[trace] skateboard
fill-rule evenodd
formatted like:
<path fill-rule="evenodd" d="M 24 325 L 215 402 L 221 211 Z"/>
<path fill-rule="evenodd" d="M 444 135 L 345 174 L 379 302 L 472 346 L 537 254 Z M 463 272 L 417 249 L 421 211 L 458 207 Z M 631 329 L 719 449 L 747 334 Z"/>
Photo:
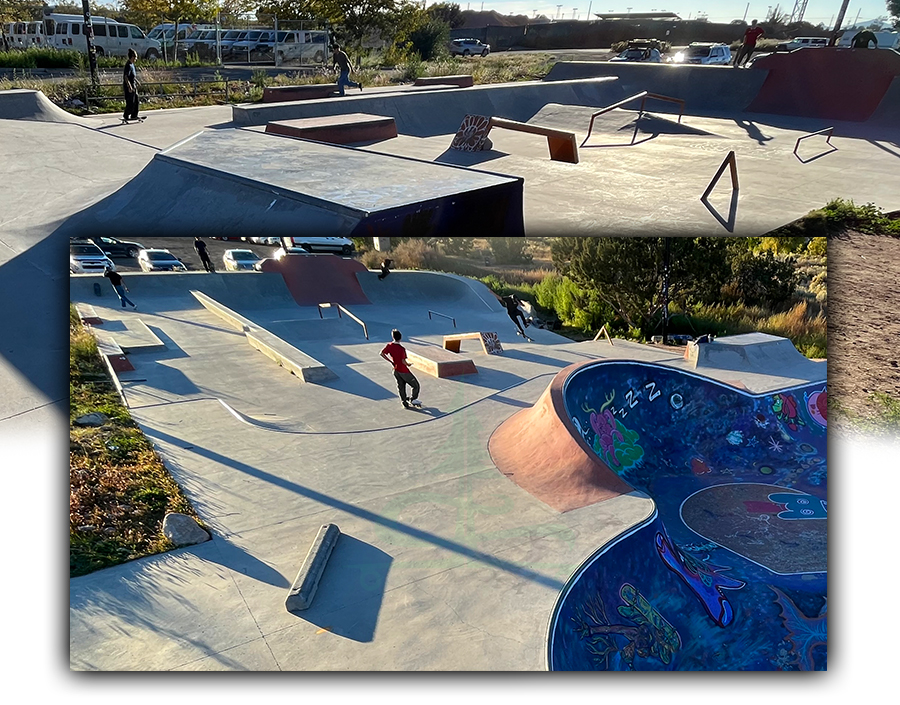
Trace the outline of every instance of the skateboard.
<path fill-rule="evenodd" d="M 130 119 L 126 120 L 125 118 L 120 118 L 121 124 L 125 124 L 140 123 L 146 120 L 146 116 L 142 116 L 135 119 Z"/>
<path fill-rule="evenodd" d="M 529 342 L 534 342 L 534 340 L 528 336 L 529 335 L 523 333 L 517 329 L 516 334 L 523 337 Z"/>
<path fill-rule="evenodd" d="M 416 402 L 410 402 L 409 405 L 404 406 L 405 409 L 416 411 L 421 411 L 419 412 L 425 411 L 425 407 L 422 405 L 421 401 L 416 400 Z"/>

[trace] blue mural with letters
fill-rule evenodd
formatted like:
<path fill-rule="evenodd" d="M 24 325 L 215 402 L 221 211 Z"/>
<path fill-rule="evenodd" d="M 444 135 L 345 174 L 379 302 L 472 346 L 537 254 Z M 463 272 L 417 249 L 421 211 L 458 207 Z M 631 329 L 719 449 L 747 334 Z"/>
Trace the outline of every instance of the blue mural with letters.
<path fill-rule="evenodd" d="M 825 381 L 759 395 L 665 366 L 632 362 L 603 361 L 579 367 L 563 387 L 566 413 L 579 434 L 605 464 L 636 489 L 649 494 L 657 506 L 652 517 L 591 554 L 567 582 L 554 608 L 548 641 L 548 666 L 553 670 L 825 670 L 827 641 L 827 389 Z"/>

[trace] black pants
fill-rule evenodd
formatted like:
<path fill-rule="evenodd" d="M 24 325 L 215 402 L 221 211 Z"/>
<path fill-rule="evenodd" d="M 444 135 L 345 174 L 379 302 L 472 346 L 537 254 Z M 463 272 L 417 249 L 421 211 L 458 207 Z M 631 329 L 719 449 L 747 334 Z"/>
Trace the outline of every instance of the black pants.
<path fill-rule="evenodd" d="M 216 272 L 215 271 L 214 267 L 208 255 L 200 255 L 201 260 L 206 271 L 212 273 Z"/>
<path fill-rule="evenodd" d="M 518 319 L 521 318 L 522 324 L 526 324 L 526 321 L 522 312 L 518 309 L 513 310 L 507 309 L 507 312 L 512 321 L 516 324 L 517 328 L 524 333 L 524 326 L 519 324 Z"/>
<path fill-rule="evenodd" d="M 420 385 L 417 379 L 411 372 L 404 373 L 395 370 L 394 375 L 397 382 L 399 394 L 402 401 L 406 402 L 417 399 L 420 391 Z M 411 388 L 411 397 L 407 397 L 406 390 L 407 383 Z"/>
<path fill-rule="evenodd" d="M 377 278 L 380 280 L 384 280 L 389 274 L 389 270 L 383 268 Z"/>
<path fill-rule="evenodd" d="M 125 94 L 125 102 L 126 104 L 123 118 L 126 120 L 134 120 L 138 119 L 139 101 L 138 95 L 135 91 L 130 93 L 126 91 Z"/>

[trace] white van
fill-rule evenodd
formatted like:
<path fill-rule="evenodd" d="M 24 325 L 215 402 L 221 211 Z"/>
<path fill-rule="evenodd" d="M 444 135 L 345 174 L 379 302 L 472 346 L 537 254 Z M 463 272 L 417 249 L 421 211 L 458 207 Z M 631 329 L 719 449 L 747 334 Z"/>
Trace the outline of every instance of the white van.
<path fill-rule="evenodd" d="M 327 57 L 327 32 L 319 30 L 297 30 L 295 31 L 279 31 L 277 51 L 275 58 L 277 63 L 294 60 L 304 63 L 324 63 Z"/>
<path fill-rule="evenodd" d="M 9 38 L 11 44 L 11 48 L 26 49 L 33 46 L 40 47 L 53 46 L 49 43 L 44 30 L 44 24 L 39 21 L 32 21 L 30 22 L 21 22 L 7 23 L 4 27 L 4 32 Z"/>
<path fill-rule="evenodd" d="M 693 42 L 682 51 L 676 53 L 673 59 L 674 63 L 709 65 L 729 65 L 732 61 L 732 55 L 729 46 L 723 43 L 701 42 Z"/>
<path fill-rule="evenodd" d="M 137 25 L 122 23 L 103 17 L 95 16 L 91 18 L 94 34 L 94 44 L 97 56 L 127 56 L 128 49 L 134 49 L 139 57 L 150 59 L 160 58 L 160 42 L 148 38 Z M 73 49 L 87 53 L 87 43 L 84 32 L 84 19 L 82 15 L 71 15 L 54 13 L 44 18 L 44 28 L 50 45 L 60 49 Z"/>
<path fill-rule="evenodd" d="M 797 37 L 785 42 L 781 42 L 776 45 L 776 51 L 792 51 L 801 48 L 821 48 L 828 47 L 829 37 Z"/>
<path fill-rule="evenodd" d="M 882 31 L 880 32 L 873 32 L 877 40 L 879 49 L 892 49 L 900 51 L 900 32 Z M 854 29 L 844 31 L 837 44 L 838 47 L 851 47 L 852 39 L 860 30 Z"/>

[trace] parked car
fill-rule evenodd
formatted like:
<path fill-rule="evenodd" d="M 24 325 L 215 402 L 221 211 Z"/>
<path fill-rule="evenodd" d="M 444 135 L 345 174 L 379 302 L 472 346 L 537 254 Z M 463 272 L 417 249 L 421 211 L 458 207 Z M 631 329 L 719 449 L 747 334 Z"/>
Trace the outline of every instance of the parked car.
<path fill-rule="evenodd" d="M 450 52 L 452 56 L 462 56 L 466 57 L 472 55 L 479 55 L 485 57 L 489 54 L 491 48 L 489 44 L 483 44 L 480 40 L 472 38 L 465 38 L 461 39 L 455 39 L 450 42 Z"/>
<path fill-rule="evenodd" d="M 255 264 L 261 260 L 260 256 L 251 250 L 243 249 L 230 249 L 225 251 L 223 258 L 223 262 L 227 271 L 253 270 Z"/>
<path fill-rule="evenodd" d="M 259 51 L 271 53 L 278 62 L 287 61 L 299 61 L 303 63 L 323 63 L 327 55 L 326 48 L 327 32 L 319 30 L 299 30 L 295 31 L 279 31 L 278 36 L 277 56 L 274 41 L 260 44 Z"/>
<path fill-rule="evenodd" d="M 74 239 L 73 242 L 84 242 L 91 243 L 97 246 L 107 255 L 112 257 L 135 258 L 144 247 L 141 243 L 125 241 L 110 237 L 92 236 L 87 237 Z"/>
<path fill-rule="evenodd" d="M 281 260 L 290 255 L 305 255 L 310 254 L 309 251 L 302 247 L 297 246 L 287 247 L 289 248 L 280 247 L 275 250 L 272 256 L 273 259 L 277 260 Z"/>
<path fill-rule="evenodd" d="M 115 266 L 111 259 L 106 256 L 100 248 L 93 244 L 88 242 L 71 242 L 69 247 L 70 253 L 69 264 L 70 272 L 79 274 L 84 273 L 103 273 L 107 267 L 115 271 Z"/>
<path fill-rule="evenodd" d="M 676 63 L 710 65 L 729 65 L 732 61 L 732 54 L 729 46 L 722 43 L 700 42 L 693 42 L 684 50 L 675 54 L 672 61 Z"/>
<path fill-rule="evenodd" d="M 146 272 L 159 271 L 187 271 L 186 266 L 166 249 L 162 249 L 151 248 L 141 250 L 138 255 L 138 263 L 142 270 Z"/>
<path fill-rule="evenodd" d="M 229 30 L 229 31 L 222 33 L 220 40 L 221 50 L 223 58 L 229 55 L 232 45 L 236 42 L 246 37 L 247 31 L 245 30 Z"/>
<path fill-rule="evenodd" d="M 340 254 L 344 256 L 352 256 L 355 251 L 355 245 L 351 239 L 344 237 L 305 237 L 291 237 L 293 245 L 301 247 L 311 253 L 315 253 L 319 252 Z"/>
<path fill-rule="evenodd" d="M 815 48 L 828 47 L 829 38 L 825 37 L 797 37 L 786 42 L 781 42 L 776 45 L 776 51 L 792 51 L 801 48 Z"/>
<path fill-rule="evenodd" d="M 259 236 L 255 237 L 250 237 L 244 238 L 246 241 L 255 244 L 274 246 L 280 246 L 282 243 L 280 237 L 262 237 Z"/>
<path fill-rule="evenodd" d="M 660 51 L 655 47 L 637 43 L 629 43 L 628 47 L 618 55 L 610 59 L 611 62 L 620 62 L 624 61 L 631 62 L 645 62 L 660 63 L 662 59 Z"/>
<path fill-rule="evenodd" d="M 231 44 L 229 48 L 228 55 L 235 60 L 248 61 L 250 57 L 251 51 L 254 51 L 264 35 L 268 36 L 268 32 L 264 30 L 249 30 L 241 37 Z"/>

